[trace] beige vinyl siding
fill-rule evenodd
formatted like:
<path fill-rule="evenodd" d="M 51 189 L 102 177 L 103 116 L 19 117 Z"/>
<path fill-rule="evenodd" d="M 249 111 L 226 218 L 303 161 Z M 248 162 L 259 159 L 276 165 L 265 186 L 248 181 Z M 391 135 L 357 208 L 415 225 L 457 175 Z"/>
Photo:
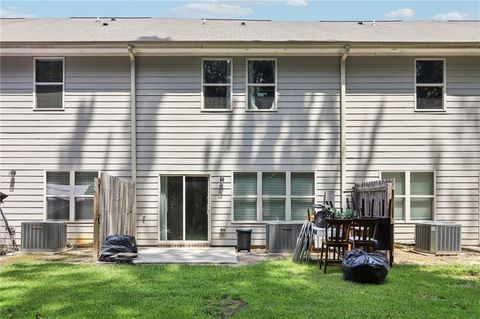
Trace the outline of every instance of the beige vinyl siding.
<path fill-rule="evenodd" d="M 462 236 L 463 244 L 479 244 L 479 181 L 480 157 L 480 57 L 450 57 L 446 59 L 446 87 L 447 93 L 446 112 L 414 112 L 414 57 L 350 57 L 347 61 L 347 162 L 349 187 L 353 182 L 366 178 L 379 178 L 379 171 L 436 171 L 436 220 L 462 224 Z M 396 241 L 413 242 L 414 225 L 396 222 Z"/>
<path fill-rule="evenodd" d="M 201 112 L 201 58 L 137 57 L 137 97 L 138 241 L 141 245 L 155 245 L 158 241 L 158 175 L 163 172 L 211 174 L 211 245 L 236 245 L 235 227 L 250 227 L 254 230 L 252 236 L 254 245 L 264 245 L 265 233 L 263 224 L 240 224 L 231 222 L 231 171 L 282 171 L 309 170 L 317 172 L 317 193 L 322 195 L 325 190 L 335 189 L 339 197 L 339 102 L 339 62 L 337 58 L 316 58 L 312 57 L 277 58 L 278 80 L 278 112 L 254 113 L 245 111 L 245 58 L 233 57 L 233 112 Z M 225 179 L 222 196 L 219 196 L 219 182 L 221 176 Z"/>
<path fill-rule="evenodd" d="M 264 224 L 231 223 L 232 171 L 316 171 L 317 200 L 322 200 L 324 191 L 335 189 L 338 206 L 340 197 L 339 110 L 339 57 L 278 57 L 277 62 L 278 112 L 245 112 L 245 57 L 233 57 L 233 112 L 201 112 L 201 57 L 137 57 L 137 156 L 138 244 L 155 246 L 158 242 L 159 173 L 211 174 L 211 241 L 213 245 L 236 245 L 235 228 L 253 227 L 253 245 L 265 245 Z M 464 244 L 479 244 L 480 96 L 480 57 L 450 57 L 446 59 L 447 77 L 446 81 L 447 93 L 446 112 L 414 112 L 414 57 L 348 57 L 347 65 L 347 188 L 357 181 L 379 178 L 380 171 L 436 171 L 436 220 L 462 223 Z M 26 57 L 3 57 L 1 61 L 0 84 L 0 189 L 8 194 L 10 168 L 17 171 L 15 192 L 6 200 L 5 211 L 20 237 L 20 221 L 42 220 L 44 215 L 44 170 L 102 170 L 118 176 L 130 177 L 130 78 L 128 57 L 66 57 L 65 62 L 65 112 L 33 111 L 33 59 Z M 92 241 L 92 227 L 90 223 L 69 224 L 69 240 L 77 242 Z M 396 224 L 396 240 L 413 241 L 413 224 Z M 219 194 L 220 177 L 225 179 L 223 193 Z"/>
<path fill-rule="evenodd" d="M 130 74 L 128 58 L 113 57 L 65 57 L 65 82 L 64 111 L 33 111 L 33 59 L 29 57 L 1 57 L 0 106 L 0 189 L 10 195 L 3 207 L 19 238 L 21 221 L 44 220 L 44 171 L 54 170 L 97 171 L 101 170 L 116 175 L 130 177 Z M 68 241 L 78 243 L 93 241 L 92 224 L 87 222 L 76 222 L 68 225 Z M 16 186 L 13 194 L 8 191 L 10 179 L 8 174 L 10 169 L 16 170 Z"/>

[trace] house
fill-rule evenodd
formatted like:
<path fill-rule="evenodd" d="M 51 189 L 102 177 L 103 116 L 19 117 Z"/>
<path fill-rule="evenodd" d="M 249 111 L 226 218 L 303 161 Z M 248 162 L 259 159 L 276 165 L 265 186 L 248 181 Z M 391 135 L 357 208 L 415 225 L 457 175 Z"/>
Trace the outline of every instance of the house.
<path fill-rule="evenodd" d="M 194 20 L 138 18 L 75 18 L 67 19 L 1 19 L 0 190 L 11 195 L 3 208 L 19 234 L 20 222 L 32 220 L 69 220 L 68 237 L 72 243 L 92 241 L 93 178 L 101 172 L 135 179 L 137 183 L 138 243 L 142 245 L 185 242 L 236 245 L 236 228 L 253 228 L 253 245 L 265 245 L 265 221 L 305 219 L 307 209 L 328 190 L 335 190 L 337 207 L 345 203 L 346 192 L 355 182 L 385 177 L 396 178 L 396 240 L 403 242 L 413 241 L 415 221 L 435 220 L 462 224 L 462 244 L 479 245 L 480 110 L 480 21 L 422 22 L 383 21 L 371 22 L 286 22 L 239 20 Z M 12 170 L 16 171 L 14 191 L 9 191 Z"/>

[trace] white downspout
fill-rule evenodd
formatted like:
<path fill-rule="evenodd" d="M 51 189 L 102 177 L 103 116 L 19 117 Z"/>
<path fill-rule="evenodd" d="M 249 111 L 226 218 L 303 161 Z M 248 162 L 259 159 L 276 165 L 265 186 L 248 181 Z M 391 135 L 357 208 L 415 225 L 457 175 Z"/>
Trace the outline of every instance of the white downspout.
<path fill-rule="evenodd" d="M 341 201 L 340 206 L 342 210 L 346 202 L 346 176 L 347 172 L 346 157 L 346 60 L 349 53 L 350 47 L 349 45 L 345 45 L 344 52 L 341 58 L 340 71 L 340 79 L 341 83 L 340 92 L 340 125 L 341 129 L 340 134 L 340 141 L 341 147 L 340 151 L 341 155 L 341 171 L 340 178 L 341 186 Z"/>
<path fill-rule="evenodd" d="M 131 177 L 134 182 L 136 181 L 136 165 L 137 167 L 136 160 L 136 69 L 135 58 L 132 45 L 128 45 L 128 52 L 130 59 L 130 107 L 131 115 L 130 113 L 131 119 Z"/>

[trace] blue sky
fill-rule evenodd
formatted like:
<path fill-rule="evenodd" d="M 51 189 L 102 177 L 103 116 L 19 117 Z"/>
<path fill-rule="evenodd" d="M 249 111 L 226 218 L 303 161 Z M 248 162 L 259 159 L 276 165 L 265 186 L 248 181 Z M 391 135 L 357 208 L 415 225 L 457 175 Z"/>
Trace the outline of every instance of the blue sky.
<path fill-rule="evenodd" d="M 171 1 L 152 0 L 148 1 L 124 1 L 120 0 L 102 1 L 92 1 L 88 0 L 78 1 L 14 1 L 0 0 L 0 16 L 5 17 L 60 17 L 83 16 L 139 16 L 189 18 L 229 18 L 252 19 L 293 20 L 374 20 L 389 19 L 412 20 L 455 20 L 480 19 L 480 0 L 470 1 L 445 1 L 431 0 L 409 1 L 392 0 L 374 1 L 354 1 L 276 0 L 256 0 L 234 1 L 223 0 Z"/>

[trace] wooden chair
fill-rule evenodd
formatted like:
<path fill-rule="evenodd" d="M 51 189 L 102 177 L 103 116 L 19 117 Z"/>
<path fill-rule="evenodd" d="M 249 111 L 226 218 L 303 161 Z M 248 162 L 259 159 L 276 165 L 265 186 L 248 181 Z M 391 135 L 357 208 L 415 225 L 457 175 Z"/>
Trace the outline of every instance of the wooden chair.
<path fill-rule="evenodd" d="M 360 248 L 367 252 L 375 252 L 377 243 L 376 237 L 376 233 L 378 222 L 378 218 L 360 218 L 358 219 L 353 219 L 352 226 L 351 235 L 349 240 L 353 248 Z"/>
<path fill-rule="evenodd" d="M 328 255 L 331 248 L 333 248 L 333 257 L 332 261 L 336 261 L 336 254 L 338 250 L 338 261 L 340 257 L 340 252 L 345 253 L 345 248 L 348 250 L 350 244 L 349 238 L 350 228 L 352 223 L 352 219 L 326 219 L 326 220 L 325 237 L 322 241 L 321 252 L 319 262 L 319 266 L 321 270 L 323 259 L 323 255 L 325 250 L 325 260 L 324 273 L 326 273 L 328 260 Z"/>

